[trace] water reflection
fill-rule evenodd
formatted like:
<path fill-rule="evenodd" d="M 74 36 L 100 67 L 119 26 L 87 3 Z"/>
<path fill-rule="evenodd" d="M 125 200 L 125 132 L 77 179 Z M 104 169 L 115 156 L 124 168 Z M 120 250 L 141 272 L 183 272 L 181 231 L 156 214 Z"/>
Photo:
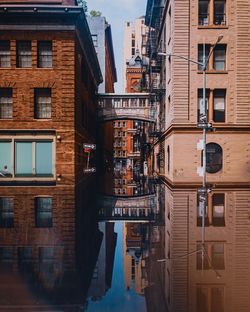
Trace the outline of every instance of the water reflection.
<path fill-rule="evenodd" d="M 110 183 L 97 196 L 95 189 L 95 179 L 77 188 L 75 200 L 73 198 L 74 190 L 69 189 L 67 194 L 51 187 L 27 189 L 21 187 L 1 189 L 0 256 L 0 311 L 131 311 L 135 309 L 139 311 L 230 312 L 238 311 L 242 312 L 249 311 L 250 303 L 249 293 L 250 281 L 250 190 L 237 188 L 215 189 L 209 193 L 205 219 L 205 242 L 203 246 L 201 236 L 202 231 L 197 189 L 183 188 L 175 189 L 151 179 L 143 178 L 141 180 L 132 175 L 133 181 L 121 186 L 115 179 L 121 179 L 115 175 L 113 181 L 103 176 Z M 126 194 L 117 194 L 116 187 L 126 188 Z"/>

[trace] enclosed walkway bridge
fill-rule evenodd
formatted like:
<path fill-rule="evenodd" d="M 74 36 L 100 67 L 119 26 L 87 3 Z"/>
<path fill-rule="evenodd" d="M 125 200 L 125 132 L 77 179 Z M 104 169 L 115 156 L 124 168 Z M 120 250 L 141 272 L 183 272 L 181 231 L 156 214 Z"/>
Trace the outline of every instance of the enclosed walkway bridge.
<path fill-rule="evenodd" d="M 155 194 L 151 194 L 149 195 L 130 197 L 101 196 L 99 200 L 99 214 L 98 221 L 118 221 L 143 222 L 152 222 L 156 220 L 158 212 L 157 202 Z"/>
<path fill-rule="evenodd" d="M 156 123 L 156 105 L 155 101 L 151 101 L 149 93 L 129 93 L 121 94 L 107 93 L 105 94 L 98 94 L 98 116 L 100 121 L 109 121 L 113 120 L 126 119 L 146 121 Z"/>

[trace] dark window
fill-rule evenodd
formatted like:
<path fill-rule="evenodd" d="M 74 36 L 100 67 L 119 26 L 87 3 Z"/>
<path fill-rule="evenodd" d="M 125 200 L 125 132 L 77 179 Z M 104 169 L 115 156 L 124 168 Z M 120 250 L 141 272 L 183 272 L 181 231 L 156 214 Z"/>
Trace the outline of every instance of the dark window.
<path fill-rule="evenodd" d="M 199 44 L 198 47 L 198 62 L 203 64 L 203 58 L 204 50 L 204 46 L 203 44 Z M 210 45 L 207 45 L 206 43 L 205 48 L 205 61 L 207 62 L 210 50 Z M 202 65 L 198 65 L 198 70 L 202 70 L 203 68 L 203 66 Z"/>
<path fill-rule="evenodd" d="M 213 65 L 215 70 L 225 70 L 226 68 L 226 45 L 217 45 L 214 50 L 214 63 Z"/>
<path fill-rule="evenodd" d="M 38 59 L 38 67 L 41 68 L 51 68 L 52 66 L 52 42 L 50 41 L 39 41 L 38 44 L 38 51 L 37 55 Z"/>
<path fill-rule="evenodd" d="M 4 270 L 11 270 L 13 265 L 14 253 L 14 248 L 9 246 L 2 246 L 4 247 L 0 247 L 0 268 L 2 268 Z"/>
<path fill-rule="evenodd" d="M 92 39 L 94 46 L 94 47 L 98 47 L 98 36 L 95 34 L 92 35 Z"/>
<path fill-rule="evenodd" d="M 132 43 L 132 47 L 135 47 L 135 40 L 133 38 Z"/>
<path fill-rule="evenodd" d="M 225 25 L 226 23 L 226 10 L 225 12 L 226 6 L 226 1 L 222 0 L 214 0 L 214 24 L 217 25 Z"/>
<path fill-rule="evenodd" d="M 205 284 L 207 285 L 199 285 L 197 288 L 197 298 L 196 302 L 197 308 L 196 310 L 199 312 L 224 312 L 224 287 L 220 285 L 209 285 Z"/>
<path fill-rule="evenodd" d="M 10 41 L 0 41 L 0 67 L 4 68 L 8 68 L 11 67 L 11 62 L 10 45 Z"/>
<path fill-rule="evenodd" d="M 167 150 L 167 164 L 168 174 L 170 170 L 170 148 L 168 145 Z"/>
<path fill-rule="evenodd" d="M 210 269 L 215 270 L 223 270 L 225 269 L 224 258 L 224 243 L 222 242 L 207 242 L 205 243 L 205 247 L 204 258 L 202 255 L 202 246 L 201 244 L 197 244 L 197 250 L 199 250 L 199 252 L 197 252 L 197 270 L 202 270 L 202 267 L 205 271 Z"/>
<path fill-rule="evenodd" d="M 12 89 L 10 88 L 0 88 L 0 119 L 12 119 L 13 115 L 13 102 Z"/>
<path fill-rule="evenodd" d="M 131 52 L 132 56 L 135 55 L 135 48 L 132 48 Z"/>
<path fill-rule="evenodd" d="M 51 89 L 49 88 L 42 88 L 38 89 L 35 89 L 35 118 L 40 119 L 46 119 L 51 118 L 52 112 L 52 108 Z"/>
<path fill-rule="evenodd" d="M 18 250 L 18 265 L 20 270 L 23 271 L 30 271 L 30 270 L 32 266 L 32 247 L 28 246 L 24 246 L 26 247 L 19 247 Z"/>
<path fill-rule="evenodd" d="M 31 46 L 31 42 L 29 41 L 17 41 L 17 47 L 16 45 L 17 50 L 17 54 L 16 52 L 17 58 L 17 67 L 22 68 L 28 68 L 32 67 L 32 59 Z"/>
<path fill-rule="evenodd" d="M 36 223 L 36 227 L 52 227 L 52 198 L 48 197 L 41 197 L 35 199 L 35 211 Z"/>
<path fill-rule="evenodd" d="M 203 108 L 203 89 L 198 89 L 198 115 L 197 113 L 198 119 L 197 117 L 198 122 L 205 122 L 206 118 L 206 115 L 200 113 L 201 109 L 202 106 Z M 208 111 L 208 102 L 210 90 L 208 89 L 206 89 L 206 95 L 205 93 L 206 98 L 205 99 L 206 111 Z"/>
<path fill-rule="evenodd" d="M 200 0 L 199 3 L 199 25 L 201 25 L 205 26 L 209 24 L 209 1 L 205 0 Z"/>
<path fill-rule="evenodd" d="M 14 226 L 14 203 L 13 198 L 2 197 L 1 199 L 0 197 L 0 227 L 5 228 L 9 228 Z"/>
<path fill-rule="evenodd" d="M 225 122 L 225 106 L 226 90 L 224 89 L 216 89 L 218 90 L 214 90 L 213 97 L 214 97 L 213 106 L 213 118 L 214 122 Z"/>
<path fill-rule="evenodd" d="M 223 152 L 221 146 L 215 143 L 208 143 L 206 146 L 206 171 L 209 173 L 216 173 L 222 169 L 222 160 Z"/>

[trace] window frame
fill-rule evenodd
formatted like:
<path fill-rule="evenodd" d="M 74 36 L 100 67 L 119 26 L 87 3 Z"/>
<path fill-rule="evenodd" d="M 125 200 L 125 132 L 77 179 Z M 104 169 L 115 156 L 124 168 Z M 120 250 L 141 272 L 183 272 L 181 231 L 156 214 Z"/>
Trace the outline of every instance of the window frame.
<path fill-rule="evenodd" d="M 1 196 L 0 199 L 0 228 L 13 228 L 14 226 L 14 198 L 12 197 L 5 196 Z M 4 218 L 2 216 L 4 207 L 3 204 L 3 199 L 6 199 L 10 200 L 11 204 L 11 208 L 12 208 L 11 212 L 13 216 L 12 217 L 9 221 L 8 219 L 5 225 L 4 222 Z"/>
<path fill-rule="evenodd" d="M 11 68 L 11 41 L 9 40 L 0 40 L 0 68 L 5 68 L 3 69 Z M 3 67 L 2 62 L 4 62 L 4 58 L 7 58 L 7 62 L 9 66 L 4 66 Z M 5 48 L 5 43 L 7 48 L 6 50 Z"/>
<path fill-rule="evenodd" d="M 53 226 L 53 197 L 51 196 L 37 196 L 34 198 L 35 208 L 35 227 L 38 228 L 52 228 Z M 42 211 L 42 208 L 44 209 L 44 207 L 42 207 L 41 209 L 41 205 L 39 208 L 39 203 L 38 205 L 40 199 L 51 199 L 51 202 L 50 211 Z M 40 214 L 42 212 L 46 212 L 51 214 L 51 218 L 48 220 L 45 221 L 49 223 L 47 224 L 49 225 L 42 224 L 41 220 L 39 221 L 38 215 L 39 217 L 39 213 L 38 211 L 40 207 Z"/>
<path fill-rule="evenodd" d="M 4 87 L 2 88 L 1 86 L 0 91 L 0 119 L 8 120 L 12 120 L 13 118 L 13 88 Z M 3 115 L 3 118 L 2 115 L 2 106 L 6 105 L 4 106 L 10 106 L 10 108 L 11 114 L 9 116 L 11 117 L 7 117 Z M 10 96 L 6 96 L 6 95 L 9 91 L 10 92 Z M 5 99 L 5 101 L 1 100 L 4 99 Z M 7 92 L 6 93 L 6 94 L 3 93 Z M 7 99 L 9 100 L 6 100 Z"/>
<path fill-rule="evenodd" d="M 56 140 L 55 136 L 48 135 L 26 136 L 17 135 L 15 136 L 1 136 L 0 139 L 0 143 L 3 142 L 10 142 L 11 144 L 11 171 L 10 169 L 11 176 L 0 176 L 0 180 L 1 182 L 10 181 L 24 181 L 22 180 L 29 181 L 55 181 L 56 179 Z M 28 176 L 23 175 L 23 176 L 15 174 L 15 143 L 18 142 L 49 142 L 47 141 L 51 142 L 52 146 L 52 175 L 43 176 L 41 175 L 26 175 Z M 32 158 L 36 158 L 33 150 L 32 153 Z"/>
<path fill-rule="evenodd" d="M 40 40 L 38 41 L 37 42 L 37 67 L 40 68 L 46 68 L 50 69 L 53 68 L 53 41 L 51 40 Z M 45 44 L 50 44 L 51 50 L 46 50 L 42 49 L 42 45 L 44 44 L 43 49 L 45 46 Z M 48 63 L 51 65 L 49 66 L 43 66 L 43 63 Z M 50 58 L 49 62 L 44 60 L 43 58 Z M 43 55 L 42 52 L 46 52 L 45 51 L 49 53 L 47 54 L 48 55 Z M 52 52 L 50 53 L 48 52 Z"/>
<path fill-rule="evenodd" d="M 34 88 L 34 118 L 39 120 L 42 119 L 52 119 L 52 88 Z M 38 101 L 39 98 L 45 98 L 45 96 L 41 95 L 41 93 L 39 97 L 39 92 L 46 92 L 47 90 L 50 95 L 51 96 L 46 96 L 46 98 L 50 99 L 50 111 L 49 117 L 43 117 L 42 114 L 42 106 L 48 105 L 49 103 L 45 102 Z"/>
<path fill-rule="evenodd" d="M 28 40 L 17 40 L 16 43 L 16 67 L 19 68 L 26 68 L 24 69 L 32 68 L 32 41 Z M 21 66 L 21 65 L 23 61 L 21 61 L 21 57 L 29 57 L 30 66 Z M 30 47 L 30 50 L 24 51 L 25 50 L 20 50 L 20 47 L 22 43 L 29 43 Z M 21 52 L 26 52 L 29 54 L 23 54 L 23 55 L 19 52 L 23 51 Z"/>

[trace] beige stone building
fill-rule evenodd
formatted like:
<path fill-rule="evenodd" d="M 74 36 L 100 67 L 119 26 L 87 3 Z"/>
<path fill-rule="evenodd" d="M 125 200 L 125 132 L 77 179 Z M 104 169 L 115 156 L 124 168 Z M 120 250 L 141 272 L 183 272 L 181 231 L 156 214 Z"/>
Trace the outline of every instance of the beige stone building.
<path fill-rule="evenodd" d="M 199 113 L 199 104 L 202 99 L 203 82 L 202 77 L 202 68 L 196 64 L 187 61 L 174 56 L 157 56 L 158 52 L 178 55 L 196 61 L 202 62 L 204 43 L 206 57 L 211 53 L 206 73 L 206 101 L 208 108 L 208 121 L 212 123 L 213 129 L 207 136 L 207 182 L 215 184 L 249 184 L 250 178 L 249 148 L 250 144 L 250 91 L 249 84 L 250 70 L 248 58 L 248 52 L 250 44 L 250 5 L 249 1 L 216 0 L 166 1 L 155 1 L 147 0 L 146 25 L 151 25 L 155 40 L 149 40 L 151 58 L 161 60 L 161 81 L 159 88 L 161 92 L 160 122 L 158 129 L 161 134 L 155 145 L 155 169 L 170 183 L 174 185 L 184 184 L 201 184 L 202 178 L 197 172 L 202 163 L 202 152 L 199 148 L 199 143 L 202 138 L 202 131 L 196 127 Z M 223 36 L 221 40 L 212 51 L 213 47 L 219 36 Z"/>

